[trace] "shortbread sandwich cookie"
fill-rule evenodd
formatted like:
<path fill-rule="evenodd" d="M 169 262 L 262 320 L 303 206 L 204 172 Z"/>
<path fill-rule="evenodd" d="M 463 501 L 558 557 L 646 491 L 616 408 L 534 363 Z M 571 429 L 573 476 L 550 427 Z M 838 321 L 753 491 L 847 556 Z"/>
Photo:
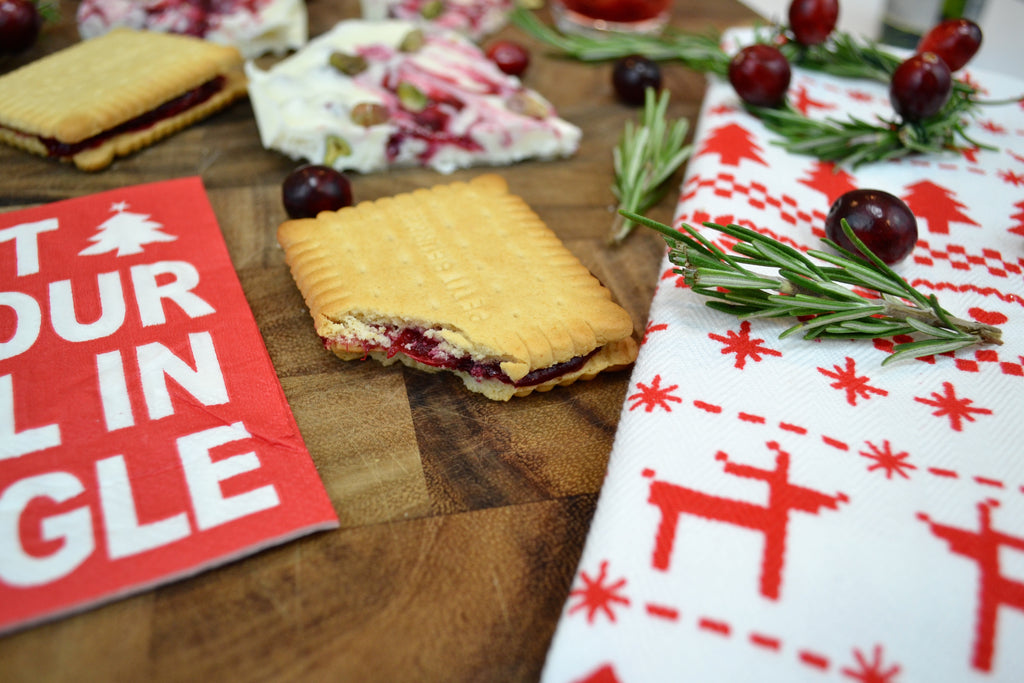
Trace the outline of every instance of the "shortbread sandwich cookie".
<path fill-rule="evenodd" d="M 411 22 L 398 20 L 345 20 L 266 71 L 247 63 L 250 97 L 263 145 L 297 159 L 365 173 L 403 166 L 425 166 L 444 173 L 471 166 L 504 165 L 528 159 L 552 159 L 571 156 L 578 147 L 581 129 L 559 117 L 550 102 L 516 78 L 502 72 L 471 40 L 452 30 L 422 28 Z"/>
<path fill-rule="evenodd" d="M 267 54 L 284 54 L 305 44 L 308 38 L 308 13 L 304 0 L 171 0 L 82 0 L 75 14 L 80 36 L 87 39 L 102 35 L 117 27 L 122 27 L 195 36 L 216 43 L 237 47 L 244 57 L 252 58 Z"/>
<path fill-rule="evenodd" d="M 28 64 L 0 78 L 0 141 L 38 155 L 74 163 L 81 170 L 94 171 L 107 167 L 116 156 L 126 156 L 208 116 L 229 104 L 247 92 L 242 57 L 236 48 L 214 44 L 192 37 L 118 28 L 98 38 L 84 41 Z"/>
<path fill-rule="evenodd" d="M 458 376 L 470 390 L 497 401 L 594 377 L 604 370 L 625 368 L 635 360 L 637 349 L 631 316 L 518 195 L 511 194 L 504 179 L 495 174 L 484 174 L 471 181 L 440 185 L 283 223 L 276 235 L 325 347 L 344 360 L 372 358 L 386 365 L 398 362 L 427 371 L 448 371 Z"/>

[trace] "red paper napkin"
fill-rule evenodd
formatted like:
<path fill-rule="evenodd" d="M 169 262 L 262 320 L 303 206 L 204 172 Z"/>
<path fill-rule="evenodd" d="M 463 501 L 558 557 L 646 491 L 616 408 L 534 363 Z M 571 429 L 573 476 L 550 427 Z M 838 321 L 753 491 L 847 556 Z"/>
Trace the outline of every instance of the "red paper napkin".
<path fill-rule="evenodd" d="M 206 569 L 319 529 L 337 527 L 338 521 L 299 433 L 239 283 L 200 178 L 188 178 L 116 190 L 0 215 L 0 632 L 87 607 Z"/>
<path fill-rule="evenodd" d="M 677 210 L 679 221 L 740 223 L 802 249 L 820 248 L 825 216 L 834 197 L 856 187 L 880 188 L 903 198 L 919 218 L 920 243 L 898 271 L 924 292 L 934 292 L 953 314 L 1001 326 L 1006 344 L 880 366 L 892 348 L 891 340 L 813 342 L 779 335 L 792 321 L 741 320 L 705 307 L 664 262 L 593 524 L 546 663 L 544 681 L 855 681 L 1024 680 L 1024 224 L 1024 109 L 1018 104 L 985 108 L 968 129 L 979 141 L 995 148 L 841 169 L 783 151 L 759 122 L 743 111 L 729 84 L 715 80 L 708 88 Z M 890 110 L 885 86 L 796 71 L 790 92 L 794 104 L 811 116 L 866 117 Z M 1023 82 L 967 69 L 967 76 L 994 99 L 1024 93 Z"/>

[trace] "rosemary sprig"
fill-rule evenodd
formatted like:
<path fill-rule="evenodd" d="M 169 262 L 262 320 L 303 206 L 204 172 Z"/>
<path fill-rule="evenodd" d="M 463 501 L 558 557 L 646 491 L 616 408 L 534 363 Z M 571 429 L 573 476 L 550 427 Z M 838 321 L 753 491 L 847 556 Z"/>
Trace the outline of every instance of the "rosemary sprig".
<path fill-rule="evenodd" d="M 655 61 L 680 61 L 689 68 L 702 72 L 710 72 L 723 76 L 727 74 L 730 57 L 720 47 L 721 35 L 711 30 L 705 34 L 689 34 L 668 28 L 661 34 L 636 34 L 618 33 L 602 36 L 563 33 L 542 23 L 535 14 L 517 5 L 510 15 L 510 22 L 534 37 L 572 58 L 585 62 L 602 62 L 638 54 Z"/>
<path fill-rule="evenodd" d="M 645 90 L 645 104 L 639 126 L 628 120 L 618 144 L 613 150 L 614 173 L 615 179 L 612 191 L 619 204 L 610 235 L 610 244 L 619 244 L 629 235 L 635 224 L 623 215 L 622 211 L 637 213 L 645 212 L 660 201 L 668 191 L 670 178 L 692 153 L 692 145 L 684 145 L 690 124 L 684 117 L 669 123 L 666 116 L 669 99 L 668 90 L 657 95 L 653 87 Z"/>
<path fill-rule="evenodd" d="M 781 333 L 780 338 L 801 333 L 804 338 L 869 339 L 915 334 L 915 341 L 897 344 L 882 365 L 898 360 L 950 352 L 978 344 L 1002 344 L 1000 328 L 954 317 L 940 305 L 935 295 L 922 294 L 869 250 L 843 219 L 843 231 L 867 259 L 844 249 L 828 239 L 823 241 L 835 251 L 808 250 L 807 254 L 753 230 L 736 225 L 703 224 L 738 241 L 729 254 L 691 226 L 682 223 L 682 232 L 643 216 L 631 214 L 626 218 L 660 232 L 668 243 L 670 260 L 691 290 L 708 298 L 707 306 L 743 318 L 766 317 L 796 317 L 799 321 Z M 862 296 L 856 289 L 877 292 L 877 298 Z M 775 270 L 776 276 L 753 269 Z"/>
<path fill-rule="evenodd" d="M 970 138 L 965 129 L 981 104 L 999 104 L 979 101 L 977 89 L 964 80 L 954 79 L 953 92 L 945 107 L 933 117 L 919 122 L 901 121 L 895 115 L 872 122 L 854 118 L 816 120 L 806 116 L 788 104 L 776 109 L 748 106 L 744 107 L 781 138 L 778 144 L 790 152 L 854 166 L 921 153 L 930 154 L 973 148 L 991 149 Z M 712 32 L 699 36 L 670 29 L 659 35 L 611 34 L 599 37 L 564 34 L 542 23 L 533 13 L 519 7 L 511 15 L 512 22 L 531 35 L 571 57 L 586 62 L 604 61 L 639 54 L 657 61 L 677 61 L 694 70 L 727 76 L 730 57 L 721 46 L 721 35 Z M 887 84 L 904 59 L 881 48 L 875 42 L 858 40 L 846 32 L 835 31 L 825 43 L 813 46 L 804 46 L 790 40 L 786 26 L 775 26 L 769 30 L 755 29 L 755 41 L 776 44 L 793 65 L 839 77 L 866 79 Z"/>
<path fill-rule="evenodd" d="M 819 120 L 805 116 L 787 103 L 779 108 L 745 107 L 782 139 L 775 143 L 792 153 L 812 156 L 822 160 L 846 163 L 854 167 L 864 164 L 918 154 L 935 154 L 964 147 L 986 149 L 991 148 L 973 139 L 966 131 L 968 117 L 973 115 L 977 106 L 973 89 L 957 88 L 940 112 L 930 118 L 917 122 L 903 122 L 896 119 L 879 118 L 877 122 L 867 121 L 851 116 L 844 120 L 829 117 Z"/>

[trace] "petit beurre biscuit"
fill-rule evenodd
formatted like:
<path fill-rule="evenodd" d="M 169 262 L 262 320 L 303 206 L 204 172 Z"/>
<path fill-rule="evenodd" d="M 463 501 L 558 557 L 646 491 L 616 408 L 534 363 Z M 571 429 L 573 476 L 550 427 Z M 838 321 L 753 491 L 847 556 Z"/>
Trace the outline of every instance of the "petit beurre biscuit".
<path fill-rule="evenodd" d="M 217 111 L 247 92 L 242 58 L 237 49 L 186 36 L 118 28 L 108 34 L 82 42 L 28 64 L 0 78 L 0 141 L 32 153 L 74 163 L 80 170 L 95 171 L 107 167 L 116 156 L 124 156 L 149 145 Z"/>
<path fill-rule="evenodd" d="M 503 177 L 488 173 L 473 180 L 413 191 L 281 224 L 277 234 L 293 276 L 313 317 L 315 329 L 328 348 L 345 361 L 371 357 L 387 365 L 397 361 L 422 370 L 454 372 L 470 390 L 499 401 L 594 377 L 603 370 L 624 368 L 634 361 L 638 350 L 629 313 L 611 299 L 611 294 L 565 246 L 520 197 L 510 193 Z"/>

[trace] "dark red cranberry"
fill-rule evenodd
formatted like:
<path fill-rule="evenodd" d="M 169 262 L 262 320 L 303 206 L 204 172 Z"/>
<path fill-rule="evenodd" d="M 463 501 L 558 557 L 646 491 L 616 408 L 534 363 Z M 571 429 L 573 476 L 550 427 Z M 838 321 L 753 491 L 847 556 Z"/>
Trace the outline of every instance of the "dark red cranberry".
<path fill-rule="evenodd" d="M 335 169 L 321 165 L 305 165 L 295 170 L 287 176 L 282 185 L 282 196 L 285 209 L 290 218 L 307 218 L 314 217 L 322 211 L 333 211 L 352 205 L 351 185 L 347 177 Z"/>
<path fill-rule="evenodd" d="M 500 70 L 508 75 L 520 76 L 525 72 L 530 62 L 530 54 L 524 46 L 516 42 L 508 40 L 499 40 L 490 45 L 486 51 L 486 56 L 497 65 Z"/>
<path fill-rule="evenodd" d="M 909 207 L 898 197 L 883 191 L 871 189 L 855 189 L 847 192 L 835 200 L 831 206 L 825 222 L 826 236 L 840 246 L 854 253 L 861 253 L 848 238 L 842 229 L 841 220 L 845 219 L 854 233 L 872 253 L 884 262 L 891 265 L 900 262 L 910 254 L 917 242 L 918 236 L 917 222 Z"/>
<path fill-rule="evenodd" d="M 418 125 L 431 131 L 441 131 L 445 129 L 449 116 L 437 103 L 432 103 L 427 105 L 424 109 L 414 114 L 414 119 Z"/>
<path fill-rule="evenodd" d="M 623 103 L 634 106 L 644 105 L 645 100 L 645 92 L 648 87 L 660 91 L 662 81 L 661 70 L 657 62 L 639 55 L 630 55 L 617 60 L 613 66 L 612 77 L 612 84 L 618 99 Z"/>
<path fill-rule="evenodd" d="M 29 0 L 0 0 L 0 54 L 14 55 L 25 51 L 35 43 L 42 25 L 42 19 L 34 3 Z"/>
<path fill-rule="evenodd" d="M 837 23 L 839 11 L 839 0 L 793 0 L 788 9 L 789 26 L 797 42 L 804 45 L 815 45 L 823 43 L 833 31 Z"/>
<path fill-rule="evenodd" d="M 791 67 L 784 55 L 774 46 L 759 43 L 745 47 L 733 57 L 729 64 L 728 75 L 731 84 L 741 99 L 749 105 L 765 107 L 776 107 L 784 102 L 791 78 Z"/>
<path fill-rule="evenodd" d="M 982 32 L 980 27 L 972 21 L 960 17 L 943 21 L 931 29 L 922 39 L 917 48 L 918 53 L 931 52 L 937 55 L 944 61 L 951 71 L 957 71 L 969 62 L 980 48 L 982 40 Z"/>
<path fill-rule="evenodd" d="M 899 65 L 894 72 L 890 84 L 890 100 L 895 110 L 905 121 L 917 122 L 937 114 L 948 101 L 952 91 L 952 80 L 951 71 L 944 61 L 933 53 L 926 52 L 912 56 Z"/>

